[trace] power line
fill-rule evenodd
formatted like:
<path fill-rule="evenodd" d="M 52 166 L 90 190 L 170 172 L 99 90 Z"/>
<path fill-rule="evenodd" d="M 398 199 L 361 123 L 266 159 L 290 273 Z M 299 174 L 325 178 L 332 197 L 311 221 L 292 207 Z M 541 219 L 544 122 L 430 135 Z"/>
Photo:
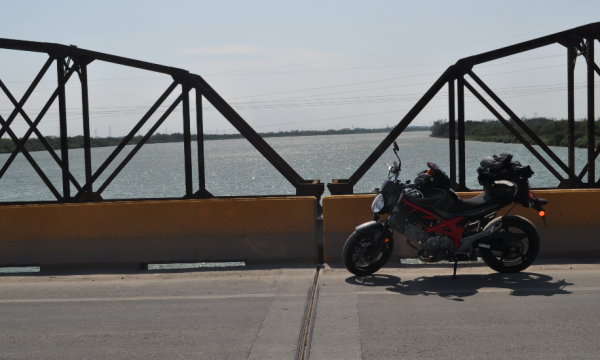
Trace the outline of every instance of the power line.
<path fill-rule="evenodd" d="M 364 103 L 399 102 L 416 100 L 420 98 L 421 94 L 413 94 L 385 95 L 361 97 L 365 100 L 361 102 L 356 101 L 356 97 L 336 98 L 323 98 L 324 94 L 318 95 L 299 96 L 294 98 L 287 98 L 275 99 L 270 101 L 240 102 L 231 104 L 241 109 L 266 109 L 296 107 L 342 105 L 346 105 Z M 559 84 L 549 84 L 547 85 L 539 85 L 520 87 L 512 87 L 497 89 L 498 94 L 508 93 L 513 95 L 508 97 L 533 95 L 561 91 L 566 91 L 566 88 L 556 88 Z M 104 110 L 92 112 L 95 118 L 124 116 L 137 114 L 147 111 L 147 106 L 135 106 L 133 107 L 103 107 Z M 563 66 L 563 64 L 559 65 L 488 74 L 483 76 L 489 76 L 559 67 Z M 325 121 L 339 119 L 348 117 L 338 117 L 334 118 L 308 121 L 308 122 Z M 320 98 L 309 100 L 297 100 L 301 98 L 312 97 L 322 96 Z M 382 114 L 391 112 L 384 112 L 371 114 L 352 116 L 353 117 Z M 443 92 L 436 97 L 437 100 L 442 100 Z M 583 86 L 577 86 L 576 89 L 586 88 L 584 84 Z M 285 124 L 277 124 L 268 126 L 287 125 Z M 51 122 L 52 120 L 45 119 L 44 122 Z M 52 116 L 51 112 L 46 116 Z M 205 108 L 206 111 L 212 108 Z M 467 92 L 466 96 L 471 96 Z M 76 108 L 68 108 L 72 110 Z M 162 108 L 168 105 L 163 105 Z"/>
<path fill-rule="evenodd" d="M 92 78 L 88 78 L 88 82 L 97 81 L 105 81 L 120 80 L 118 81 L 125 80 L 132 80 L 136 81 L 143 80 L 150 80 L 167 79 L 171 77 L 160 77 L 162 78 L 154 77 L 142 77 L 140 78 L 96 78 L 98 79 Z M 7 84 L 12 83 L 31 83 L 32 81 L 21 80 L 19 81 L 8 81 L 4 82 Z M 57 83 L 57 81 L 55 80 L 43 80 L 38 83 Z"/>
<path fill-rule="evenodd" d="M 399 77 L 362 82 L 337 85 L 325 87 L 312 88 L 297 90 L 282 92 L 263 94 L 246 96 L 231 98 L 231 100 L 242 98 L 265 96 L 308 91 L 347 86 L 359 85 L 369 83 L 373 83 L 385 81 L 390 81 L 413 77 L 425 76 L 437 74 L 437 72 L 433 73 L 429 73 L 403 77 Z M 91 81 L 128 80 L 132 81 L 128 81 L 108 84 L 88 85 L 88 87 L 98 87 L 119 85 L 162 80 L 167 80 L 168 78 L 149 77 L 151 78 L 110 78 L 90 80 Z M 507 62 L 494 64 L 480 65 L 478 66 L 479 68 L 493 66 L 498 66 L 520 62 L 562 56 L 565 54 L 558 54 L 548 56 L 528 58 Z M 8 83 L 31 83 L 27 81 L 14 81 L 12 82 L 5 82 Z M 38 91 L 48 91 L 56 89 L 54 88 L 50 89 L 38 89 Z M 67 89 L 79 89 L 79 87 L 74 86 L 72 87 L 67 87 Z M 386 87 L 388 88 L 401 87 L 410 85 L 399 85 L 401 86 Z M 371 89 L 365 90 L 353 90 L 355 92 L 367 91 Z M 410 84 L 412 85 L 427 84 L 425 83 L 419 83 L 417 84 Z M 372 90 L 378 90 L 383 88 L 376 88 Z M 305 95 L 308 96 L 320 96 L 318 95 Z M 52 81 L 40 81 L 43 82 L 54 82 Z M 337 69 L 341 71 L 346 69 Z M 369 69 L 367 67 L 363 69 Z"/>
<path fill-rule="evenodd" d="M 246 96 L 231 98 L 231 100 L 245 98 L 246 98 L 275 95 L 290 93 L 309 91 L 327 89 L 339 87 L 351 86 L 372 83 L 382 82 L 402 79 L 418 77 L 441 74 L 438 72 L 433 72 L 435 73 L 430 73 L 399 77 L 360 82 L 343 84 L 331 86 L 323 87 L 311 88 L 281 92 L 272 93 Z M 565 66 L 564 65 L 559 65 L 553 66 L 520 70 L 508 72 L 504 72 L 496 74 L 489 74 L 486 76 L 494 75 L 512 73 L 525 71 L 538 70 L 554 67 Z"/>
<path fill-rule="evenodd" d="M 411 67 L 420 66 L 443 65 L 447 65 L 449 62 L 439 62 L 437 63 L 423 63 L 415 64 L 393 65 L 386 66 L 364 67 L 344 68 L 309 70 L 284 71 L 276 72 L 264 72 L 246 73 L 240 74 L 218 75 L 219 76 L 235 76 L 258 75 L 281 74 L 304 73 L 326 72 L 341 71 L 370 70 L 375 69 L 396 68 Z M 565 54 L 558 54 L 556 55 L 544 56 L 540 57 L 521 59 L 503 63 L 483 65 L 479 67 L 496 66 L 515 63 L 519 62 L 536 60 L 555 57 L 561 56 L 565 56 Z"/>
<path fill-rule="evenodd" d="M 440 74 L 438 72 L 434 72 L 432 73 L 422 74 L 384 79 L 367 81 L 352 83 L 343 84 L 323 87 L 311 88 L 281 92 L 272 93 L 266 94 L 252 95 L 232 98 L 232 99 L 249 98 L 254 97 L 275 95 L 282 94 L 300 92 L 317 90 L 334 88 L 339 87 L 351 86 L 358 85 L 388 81 L 417 77 Z"/>
<path fill-rule="evenodd" d="M 307 123 L 327 121 L 343 119 L 361 117 L 372 116 L 384 114 L 404 112 L 407 112 L 411 109 L 402 109 L 404 110 L 389 111 L 387 112 L 373 113 L 357 115 L 348 116 L 322 119 L 297 122 L 274 124 L 267 125 L 253 126 L 253 128 L 257 128 L 270 127 L 282 125 L 290 125 Z M 442 105 L 427 106 L 427 108 L 431 108 L 448 107 L 447 103 Z M 480 103 L 477 99 L 477 101 L 464 102 L 467 104 Z M 509 96 L 504 98 L 509 98 L 521 96 L 523 95 L 517 95 L 515 96 Z M 467 96 L 467 94 L 464 95 Z"/>
<path fill-rule="evenodd" d="M 363 104 L 387 102 L 397 102 L 414 101 L 421 98 L 422 93 L 409 93 L 407 94 L 377 95 L 356 97 L 339 97 L 315 99 L 278 99 L 270 101 L 246 102 L 231 103 L 239 109 L 263 109 L 293 107 L 312 106 L 344 105 L 351 104 Z M 502 95 L 506 94 L 511 95 L 534 95 L 567 90 L 564 83 L 555 83 L 551 84 L 534 85 L 515 87 L 504 87 L 495 89 L 496 94 Z M 91 108 L 90 114 L 95 118 L 114 116 L 132 115 L 147 112 L 148 106 L 133 106 L 131 107 L 103 107 Z M 80 110 L 82 108 L 67 108 L 71 117 L 81 115 Z M 576 82 L 575 90 L 587 89 L 587 82 Z M 440 92 L 436 95 L 436 99 L 443 99 L 447 98 L 447 92 Z M 58 116 L 57 112 L 48 112 L 45 116 Z M 212 107 L 203 107 L 204 111 L 212 110 Z M 163 109 L 171 105 L 163 105 L 159 107 Z M 464 95 L 467 97 L 471 96 L 468 92 Z M 3 111 L 12 111 L 12 109 L 3 109 Z M 600 84 L 596 84 L 595 87 L 600 87 Z M 33 109 L 30 111 L 35 111 L 40 109 Z M 195 110 L 194 106 L 190 110 Z"/>
<path fill-rule="evenodd" d="M 352 118 L 370 116 L 408 111 L 409 110 L 393 110 L 395 111 L 390 111 L 358 115 L 346 116 L 322 119 L 285 123 L 253 126 L 253 128 L 260 128 L 267 127 L 305 123 L 310 123 L 322 121 L 328 121 L 348 118 Z M 497 91 L 498 94 L 507 93 L 512 93 L 512 96 L 504 96 L 505 99 L 510 98 L 541 94 L 545 93 L 561 91 L 565 91 L 565 89 L 552 88 L 542 91 L 533 91 L 524 89 L 521 93 L 514 94 L 514 91 L 509 92 L 508 90 L 504 91 Z M 447 100 L 447 94 L 437 94 L 439 95 L 432 100 Z M 442 105 L 431 105 L 426 108 L 434 108 L 447 106 L 447 103 Z M 583 90 L 587 88 L 584 84 L 575 88 L 578 90 Z M 465 95 L 466 99 L 474 97 L 468 91 Z M 466 104 L 479 103 L 479 101 L 472 101 L 470 102 L 466 102 Z M 48 122 L 58 122 L 59 120 L 49 120 Z M 128 113 L 125 115 L 130 115 L 134 113 Z M 600 88 L 600 84 L 595 86 Z M 227 131 L 233 130 L 235 129 L 227 129 Z M 73 118 L 69 121 L 75 121 Z M 18 124 L 22 126 L 27 124 Z M 354 103 L 353 101 L 348 103 Z M 195 110 L 193 107 L 191 110 Z M 408 99 L 407 101 L 412 99 Z"/>

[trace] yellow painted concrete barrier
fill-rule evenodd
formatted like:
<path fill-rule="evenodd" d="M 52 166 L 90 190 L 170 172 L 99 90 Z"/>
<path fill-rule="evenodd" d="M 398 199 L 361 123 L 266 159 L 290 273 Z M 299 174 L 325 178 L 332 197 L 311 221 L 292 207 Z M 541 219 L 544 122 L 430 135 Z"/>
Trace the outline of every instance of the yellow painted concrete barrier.
<path fill-rule="evenodd" d="M 541 190 L 535 191 L 536 196 L 547 199 L 549 203 L 546 207 L 548 227 L 544 225 L 536 210 L 524 208 L 518 205 L 509 213 L 522 216 L 528 219 L 538 228 L 541 238 L 540 257 L 553 258 L 573 258 L 600 257 L 600 189 L 584 189 L 580 190 Z M 340 262 L 343 245 L 356 226 L 372 219 L 370 207 L 375 195 L 362 195 L 331 196 L 323 198 L 324 258 L 326 262 Z M 394 252 L 391 260 L 416 257 L 416 252 L 405 244 L 405 237 L 395 233 L 394 238 Z M 478 192 L 458 193 L 460 197 L 466 199 L 476 196 Z M 507 207 L 499 212 L 499 216 L 507 212 L 511 208 Z"/>
<path fill-rule="evenodd" d="M 43 268 L 64 267 L 93 267 L 105 265 L 114 266 L 143 263 L 216 261 L 268 262 L 273 261 L 315 262 L 317 258 L 316 219 L 316 199 L 312 197 L 283 197 L 279 198 L 255 198 L 93 203 L 79 204 L 29 205 L 0 207 L 0 266 L 39 265 Z"/>

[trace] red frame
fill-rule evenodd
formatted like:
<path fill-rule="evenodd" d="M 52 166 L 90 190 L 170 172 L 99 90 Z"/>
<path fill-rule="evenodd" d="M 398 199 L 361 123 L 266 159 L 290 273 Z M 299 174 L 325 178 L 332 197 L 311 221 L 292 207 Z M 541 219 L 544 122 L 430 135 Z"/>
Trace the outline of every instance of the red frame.
<path fill-rule="evenodd" d="M 458 217 L 447 220 L 439 217 L 428 211 L 410 202 L 403 198 L 402 203 L 409 205 L 414 209 L 409 211 L 411 212 L 420 211 L 428 215 L 423 217 L 424 219 L 437 220 L 441 221 L 441 223 L 424 229 L 427 233 L 440 233 L 449 236 L 454 241 L 455 251 L 461 244 L 461 240 L 463 236 L 464 230 L 464 226 L 462 227 L 458 226 L 458 223 L 463 220 L 463 217 Z"/>

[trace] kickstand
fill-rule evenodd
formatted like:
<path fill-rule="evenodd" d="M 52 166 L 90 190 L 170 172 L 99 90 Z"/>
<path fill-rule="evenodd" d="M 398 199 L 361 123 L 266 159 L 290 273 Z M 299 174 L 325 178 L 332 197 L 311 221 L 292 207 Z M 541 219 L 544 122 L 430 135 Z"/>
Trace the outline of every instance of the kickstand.
<path fill-rule="evenodd" d="M 454 271 L 452 279 L 456 279 L 457 264 L 458 260 L 456 258 L 454 265 Z"/>

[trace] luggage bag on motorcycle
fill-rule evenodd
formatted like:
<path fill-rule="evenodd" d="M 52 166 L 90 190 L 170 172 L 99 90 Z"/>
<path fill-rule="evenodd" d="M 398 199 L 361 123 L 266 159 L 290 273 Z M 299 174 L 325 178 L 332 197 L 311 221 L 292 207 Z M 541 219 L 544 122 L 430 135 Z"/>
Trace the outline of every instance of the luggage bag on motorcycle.
<path fill-rule="evenodd" d="M 520 162 L 516 161 L 512 161 L 513 155 L 504 153 L 483 158 L 478 169 L 478 180 L 480 185 L 483 185 L 486 190 L 495 197 L 502 199 L 518 199 L 527 196 L 529 187 L 528 180 L 534 173 L 529 166 L 522 166 Z"/>
<path fill-rule="evenodd" d="M 419 191 L 424 192 L 425 196 L 428 190 L 435 189 L 449 190 L 451 187 L 451 180 L 443 170 L 437 165 L 428 161 L 427 165 L 429 169 L 423 171 L 418 174 L 414 181 L 415 186 Z"/>

